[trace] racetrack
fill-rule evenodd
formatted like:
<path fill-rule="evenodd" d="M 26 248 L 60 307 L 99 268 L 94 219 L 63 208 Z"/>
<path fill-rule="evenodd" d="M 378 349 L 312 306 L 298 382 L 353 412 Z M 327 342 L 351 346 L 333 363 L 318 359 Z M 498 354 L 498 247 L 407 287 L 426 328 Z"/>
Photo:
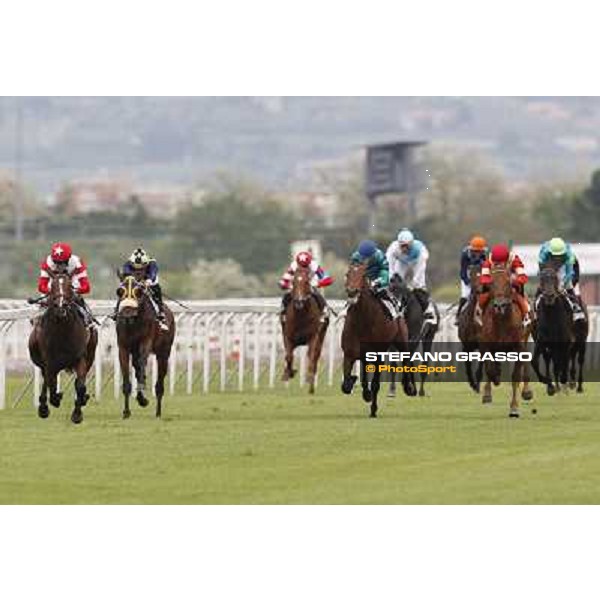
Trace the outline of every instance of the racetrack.
<path fill-rule="evenodd" d="M 30 403 L 0 412 L 0 503 L 211 503 L 253 504 L 258 503 L 491 503 L 598 503 L 600 499 L 600 384 L 588 384 L 585 395 L 542 396 L 542 387 L 535 385 L 539 414 L 535 415 L 523 404 L 521 419 L 508 420 L 508 384 L 494 390 L 494 404 L 485 407 L 464 383 L 430 384 L 431 398 L 382 398 L 379 419 L 367 419 L 367 407 L 356 392 L 348 398 L 336 390 L 320 389 L 314 399 L 295 387 L 286 391 L 167 397 L 162 422 L 153 418 L 153 404 L 145 409 L 135 407 L 130 421 L 120 419 L 121 405 L 112 399 L 86 406 L 84 423 L 76 428 L 69 420 L 72 403 L 69 393 L 59 410 L 54 409 L 46 422 L 38 418 Z"/>

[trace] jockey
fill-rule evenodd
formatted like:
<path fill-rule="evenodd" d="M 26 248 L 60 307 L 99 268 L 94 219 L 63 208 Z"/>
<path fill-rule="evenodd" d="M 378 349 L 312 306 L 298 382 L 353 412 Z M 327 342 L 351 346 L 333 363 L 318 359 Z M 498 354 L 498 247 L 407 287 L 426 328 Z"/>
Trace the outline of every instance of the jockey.
<path fill-rule="evenodd" d="M 50 279 L 53 275 L 65 272 L 71 276 L 72 286 L 75 293 L 75 299 L 78 309 L 84 320 L 85 325 L 90 328 L 94 326 L 94 319 L 82 295 L 90 293 L 91 288 L 86 265 L 81 258 L 73 253 L 70 245 L 62 242 L 57 242 L 52 245 L 50 253 L 40 265 L 40 274 L 38 280 L 38 291 L 42 294 L 47 295 L 50 290 Z"/>
<path fill-rule="evenodd" d="M 122 276 L 133 276 L 137 279 L 143 281 L 151 296 L 156 305 L 157 311 L 157 318 L 160 328 L 165 331 L 169 329 L 165 318 L 162 291 L 159 281 L 158 273 L 159 271 L 158 265 L 155 259 L 150 257 L 144 249 L 140 247 L 133 252 L 128 260 L 123 264 L 122 271 Z M 118 313 L 120 300 L 118 300 L 114 315 Z"/>
<path fill-rule="evenodd" d="M 558 274 L 560 282 L 566 292 L 566 298 L 572 311 L 574 321 L 585 319 L 585 314 L 581 307 L 579 290 L 578 286 L 579 278 L 579 263 L 570 245 L 561 238 L 557 237 L 546 242 L 541 246 L 538 258 L 538 263 L 540 271 L 545 264 L 550 262 L 555 264 L 558 268 Z"/>
<path fill-rule="evenodd" d="M 386 256 L 389 263 L 391 276 L 398 274 L 412 289 L 422 309 L 425 323 L 436 324 L 436 318 L 435 311 L 426 286 L 426 269 L 429 253 L 424 243 L 415 239 L 413 233 L 405 228 L 398 233 L 397 240 L 391 243 L 386 252 Z"/>
<path fill-rule="evenodd" d="M 388 287 L 390 278 L 389 265 L 386 255 L 377 246 L 372 240 L 363 240 L 352 254 L 349 261 L 354 264 L 358 264 L 363 263 L 367 265 L 366 274 L 370 281 L 373 290 L 377 298 L 381 299 L 392 319 L 396 319 L 402 315 L 402 310 L 396 297 L 389 291 Z"/>
<path fill-rule="evenodd" d="M 467 302 L 471 294 L 470 269 L 474 267 L 481 269 L 482 265 L 489 253 L 486 240 L 480 236 L 475 236 L 470 241 L 461 251 L 460 264 L 460 281 L 461 293 L 456 318 L 456 324 L 458 324 L 460 314 Z"/>
<path fill-rule="evenodd" d="M 285 313 L 291 299 L 291 289 L 293 280 L 296 270 L 300 267 L 310 268 L 312 292 L 322 312 L 320 322 L 325 322 L 328 317 L 328 313 L 327 304 L 324 298 L 317 290 L 317 288 L 326 287 L 332 284 L 334 281 L 333 277 L 328 274 L 324 270 L 308 251 L 301 251 L 296 256 L 280 279 L 279 286 L 285 292 L 282 298 L 280 313 L 281 320 L 285 322 Z"/>
<path fill-rule="evenodd" d="M 489 257 L 482 264 L 482 268 L 480 276 L 480 282 L 482 286 L 482 292 L 479 297 L 479 301 L 476 308 L 475 317 L 476 322 L 480 325 L 482 324 L 482 314 L 490 299 L 489 287 L 492 282 L 492 277 L 491 272 L 496 267 L 505 267 L 510 274 L 511 279 L 511 283 L 516 292 L 516 300 L 522 315 L 523 321 L 523 327 L 528 327 L 531 323 L 529 303 L 524 291 L 524 285 L 528 282 L 528 277 L 525 271 L 523 263 L 519 256 L 511 252 L 509 248 L 506 244 L 498 244 L 493 247 Z"/>

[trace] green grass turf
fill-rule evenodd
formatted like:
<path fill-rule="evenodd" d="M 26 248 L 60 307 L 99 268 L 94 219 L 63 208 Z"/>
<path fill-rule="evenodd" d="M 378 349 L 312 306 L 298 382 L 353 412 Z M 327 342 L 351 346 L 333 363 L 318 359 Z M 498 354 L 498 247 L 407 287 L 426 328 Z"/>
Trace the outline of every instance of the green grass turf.
<path fill-rule="evenodd" d="M 134 406 L 132 419 L 124 422 L 120 416 L 121 405 L 112 399 L 86 406 L 84 423 L 78 427 L 70 424 L 71 396 L 45 422 L 37 417 L 29 399 L 0 413 L 0 503 L 240 503 L 596 503 L 600 501 L 600 384 L 588 384 L 586 394 L 547 398 L 539 385 L 534 386 L 539 412 L 535 417 L 523 404 L 521 419 L 507 419 L 509 386 L 496 389 L 494 403 L 484 407 L 465 384 L 430 384 L 428 398 L 381 399 L 379 419 L 368 419 L 366 406 L 357 392 L 348 398 L 335 390 L 321 389 L 313 399 L 298 388 L 274 392 L 213 394 L 167 398 L 162 422 L 153 417 L 154 402 L 146 410 Z"/>

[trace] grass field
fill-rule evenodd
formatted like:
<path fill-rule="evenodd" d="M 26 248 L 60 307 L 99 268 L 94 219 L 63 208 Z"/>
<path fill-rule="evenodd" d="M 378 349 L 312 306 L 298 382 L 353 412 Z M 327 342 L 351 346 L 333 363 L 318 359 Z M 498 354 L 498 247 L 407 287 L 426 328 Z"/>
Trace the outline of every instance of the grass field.
<path fill-rule="evenodd" d="M 588 384 L 586 394 L 547 398 L 536 385 L 539 413 L 535 416 L 524 406 L 520 420 L 508 420 L 508 385 L 496 389 L 494 405 L 483 406 L 464 384 L 437 384 L 428 387 L 432 397 L 382 399 L 379 419 L 370 419 L 358 393 L 346 398 L 336 390 L 322 390 L 312 399 L 302 390 L 167 398 L 163 421 L 153 418 L 153 404 L 146 409 L 136 408 L 130 421 L 122 421 L 117 401 L 91 402 L 85 412 L 86 420 L 78 428 L 69 422 L 70 398 L 44 422 L 38 418 L 29 402 L 0 413 L 0 503 L 170 503 L 349 503 L 600 503 L 600 384 Z"/>

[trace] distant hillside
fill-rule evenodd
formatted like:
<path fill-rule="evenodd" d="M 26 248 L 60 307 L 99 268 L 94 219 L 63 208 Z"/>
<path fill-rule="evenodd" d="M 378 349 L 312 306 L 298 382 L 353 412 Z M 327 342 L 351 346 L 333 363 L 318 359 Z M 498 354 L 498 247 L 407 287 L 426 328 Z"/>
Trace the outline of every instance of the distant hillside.
<path fill-rule="evenodd" d="M 511 178 L 568 177 L 583 173 L 600 163 L 600 98 L 434 97 L 430 98 L 348 97 L 310 97 L 90 98 L 23 98 L 24 176 L 41 194 L 54 191 L 60 182 L 74 177 L 101 173 L 130 175 L 141 181 L 154 182 L 191 183 L 217 170 L 241 171 L 281 187 L 302 188 L 313 165 L 340 159 L 356 152 L 364 143 L 402 139 L 421 139 L 478 146 L 498 160 Z M 0 168 L 13 169 L 15 159 L 16 99 L 0 98 Z"/>

